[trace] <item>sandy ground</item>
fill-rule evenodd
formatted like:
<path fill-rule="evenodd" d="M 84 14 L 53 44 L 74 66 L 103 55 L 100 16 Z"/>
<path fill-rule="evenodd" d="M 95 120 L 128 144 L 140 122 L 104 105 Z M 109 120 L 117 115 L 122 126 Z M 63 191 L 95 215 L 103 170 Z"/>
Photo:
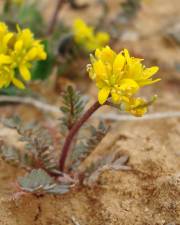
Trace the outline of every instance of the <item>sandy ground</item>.
<path fill-rule="evenodd" d="M 9 200 L 12 196 L 11 193 L 14 188 L 10 189 L 10 184 L 20 172 L 1 162 L 1 171 L 7 171 L 0 175 L 1 192 L 0 195 L 1 206 L 0 213 L 0 224 L 15 225 L 38 225 L 42 224 L 63 225 L 72 225 L 71 218 L 74 217 L 83 225 L 114 225 L 119 224 L 128 225 L 132 224 L 139 225 L 149 225 L 180 224 L 180 203 L 179 199 L 180 193 L 180 162 L 179 164 L 180 151 L 178 146 L 180 146 L 180 130 L 179 119 L 173 119 L 145 122 L 126 122 L 114 125 L 111 133 L 107 136 L 89 159 L 90 161 L 107 153 L 111 154 L 115 151 L 130 156 L 129 164 L 132 168 L 129 172 L 111 171 L 103 173 L 98 182 L 97 186 L 92 188 L 80 188 L 62 196 L 46 196 L 38 198 L 31 195 L 23 196 L 15 200 Z"/>
<path fill-rule="evenodd" d="M 128 164 L 132 169 L 129 171 L 108 171 L 103 173 L 100 178 L 97 185 L 93 187 L 77 187 L 69 193 L 61 196 L 52 196 L 48 195 L 38 198 L 30 194 L 21 197 L 16 199 L 12 199 L 15 189 L 14 184 L 16 177 L 20 175 L 24 172 L 8 165 L 0 160 L 0 224 L 5 225 L 113 225 L 180 225 L 180 118 L 169 118 L 164 119 L 145 121 L 114 122 L 110 132 L 87 160 L 88 163 L 106 154 L 110 154 L 116 151 L 123 155 L 129 155 L 129 160 Z M 179 48 L 168 44 L 164 41 L 163 37 L 167 27 L 171 24 L 177 21 L 180 10 L 180 5 L 178 0 L 150 0 L 143 3 L 143 7 L 132 27 L 139 35 L 139 39 L 130 42 L 126 41 L 117 44 L 117 48 L 128 45 L 135 52 L 137 52 L 145 57 L 150 61 L 156 62 L 161 66 L 160 76 L 164 79 L 161 83 L 152 88 L 148 88 L 144 93 L 149 96 L 153 93 L 158 93 L 159 99 L 156 105 L 152 108 L 153 112 L 157 112 L 176 111 L 180 110 L 180 94 L 179 90 L 180 86 L 180 77 L 175 68 L 175 63 L 179 62 Z M 16 142 L 17 138 L 15 133 L 6 129 L 1 126 L 0 137 L 6 137 L 11 143 Z M 68 10 L 71 19 L 78 15 L 70 12 L 69 9 L 63 9 Z M 60 17 L 65 16 L 63 11 Z M 89 93 L 93 92 L 90 86 Z M 73 222 L 74 217 L 77 223 Z"/>

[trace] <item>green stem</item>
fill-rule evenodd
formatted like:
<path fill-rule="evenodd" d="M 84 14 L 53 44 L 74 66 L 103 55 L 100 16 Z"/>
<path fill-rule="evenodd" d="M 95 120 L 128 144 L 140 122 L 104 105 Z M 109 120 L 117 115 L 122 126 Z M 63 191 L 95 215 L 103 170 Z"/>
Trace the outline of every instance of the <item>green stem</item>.
<path fill-rule="evenodd" d="M 3 12 L 6 13 L 8 13 L 10 11 L 11 5 L 12 4 L 11 0 L 6 0 L 4 4 Z"/>

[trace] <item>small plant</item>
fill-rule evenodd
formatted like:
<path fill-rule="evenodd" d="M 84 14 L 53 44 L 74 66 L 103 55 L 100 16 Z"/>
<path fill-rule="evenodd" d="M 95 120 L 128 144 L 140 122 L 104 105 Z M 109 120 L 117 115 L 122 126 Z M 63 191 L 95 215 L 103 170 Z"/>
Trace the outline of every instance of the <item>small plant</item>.
<path fill-rule="evenodd" d="M 95 82 L 98 89 L 98 100 L 88 109 L 85 108 L 86 103 L 85 99 L 76 91 L 71 87 L 67 88 L 63 95 L 63 105 L 61 108 L 63 115 L 60 121 L 60 127 L 64 134 L 64 140 L 59 141 L 63 143 L 60 151 L 53 145 L 52 136 L 48 131 L 41 127 L 34 124 L 28 125 L 24 125 L 18 118 L 4 121 L 5 125 L 11 128 L 16 129 L 25 145 L 23 150 L 8 146 L 4 143 L 1 147 L 1 154 L 3 159 L 16 165 L 20 165 L 30 171 L 28 175 L 18 180 L 18 184 L 21 190 L 38 194 L 41 193 L 65 193 L 74 185 L 79 182 L 86 184 L 91 184 L 96 181 L 101 172 L 108 169 L 130 169 L 125 165 L 128 159 L 127 155 L 121 157 L 116 154 L 104 157 L 99 161 L 94 163 L 83 171 L 79 169 L 84 160 L 92 153 L 95 148 L 101 141 L 108 131 L 108 127 L 101 121 L 97 127 L 91 125 L 85 126 L 86 121 L 102 106 L 108 106 L 117 108 L 122 111 L 129 113 L 135 116 L 143 116 L 147 111 L 148 106 L 154 102 L 155 98 L 154 96 L 151 101 L 147 101 L 139 97 L 135 97 L 141 87 L 158 82 L 160 79 L 153 80 L 152 77 L 158 71 L 158 67 L 154 66 L 147 69 L 142 63 L 142 59 L 131 57 L 127 49 L 125 49 L 119 53 L 114 52 L 109 46 L 100 49 L 96 49 L 95 54 L 90 56 L 91 64 L 87 65 L 87 70 L 91 79 Z"/>
<path fill-rule="evenodd" d="M 69 191 L 69 185 L 64 184 L 60 184 L 57 182 L 51 177 L 43 170 L 42 169 L 34 170 L 34 168 L 31 172 L 24 177 L 22 177 L 18 179 L 18 183 L 22 191 L 30 192 L 35 194 L 37 195 L 41 195 L 46 193 L 53 194 L 63 194 Z"/>

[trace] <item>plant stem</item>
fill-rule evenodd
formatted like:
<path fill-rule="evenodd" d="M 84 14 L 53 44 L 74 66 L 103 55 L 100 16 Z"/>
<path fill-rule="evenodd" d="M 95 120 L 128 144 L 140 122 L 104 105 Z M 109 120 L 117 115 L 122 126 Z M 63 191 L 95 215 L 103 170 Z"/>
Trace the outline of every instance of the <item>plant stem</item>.
<path fill-rule="evenodd" d="M 53 13 L 49 26 L 47 33 L 47 35 L 51 35 L 53 33 L 56 23 L 57 23 L 58 15 L 59 12 L 65 2 L 65 0 L 57 0 L 57 4 Z"/>
<path fill-rule="evenodd" d="M 62 149 L 62 153 L 59 162 L 59 167 L 60 171 L 64 171 L 65 162 L 72 143 L 75 136 L 84 123 L 85 123 L 94 112 L 102 106 L 97 100 L 82 116 L 73 126 L 70 130 L 65 140 L 65 142 Z"/>
<path fill-rule="evenodd" d="M 11 5 L 12 4 L 11 0 L 6 0 L 4 4 L 3 12 L 6 13 L 8 13 L 10 11 Z"/>

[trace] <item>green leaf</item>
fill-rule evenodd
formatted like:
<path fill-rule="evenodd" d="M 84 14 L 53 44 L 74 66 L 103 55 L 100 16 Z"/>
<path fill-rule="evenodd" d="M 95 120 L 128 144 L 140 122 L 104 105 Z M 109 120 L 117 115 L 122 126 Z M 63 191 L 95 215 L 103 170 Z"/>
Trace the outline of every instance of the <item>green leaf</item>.
<path fill-rule="evenodd" d="M 63 114 L 63 117 L 59 120 L 61 120 L 61 125 L 63 129 L 64 127 L 66 131 L 67 130 L 71 129 L 74 123 L 78 120 L 82 113 L 86 104 L 86 100 L 82 97 L 81 96 L 78 91 L 74 90 L 72 86 L 68 86 L 62 97 L 63 97 L 63 105 L 60 109 Z"/>
<path fill-rule="evenodd" d="M 2 122 L 6 127 L 14 129 L 18 129 L 21 124 L 22 121 L 21 120 L 18 116 L 13 116 L 13 117 L 6 119 L 2 120 Z"/>
<path fill-rule="evenodd" d="M 32 76 L 32 80 L 44 80 L 48 78 L 52 71 L 54 62 L 54 57 L 51 51 L 50 52 L 49 44 L 48 40 L 44 40 L 42 43 L 44 46 L 44 48 L 47 54 L 47 59 L 45 60 L 36 62 L 33 67 L 31 72 Z"/>
<path fill-rule="evenodd" d="M 30 173 L 18 179 L 18 183 L 20 187 L 23 191 L 25 191 L 38 194 L 50 193 L 53 194 L 63 194 L 69 191 L 70 186 L 68 185 L 67 185 L 56 183 L 54 179 L 47 174 L 44 170 L 40 169 L 36 170 L 37 169 L 33 169 Z"/>
<path fill-rule="evenodd" d="M 26 124 L 22 123 L 20 119 L 17 117 L 13 117 L 15 118 L 6 119 L 2 120 L 3 124 L 8 127 L 16 130 L 20 136 L 19 141 L 24 142 L 25 142 L 24 148 L 22 150 L 7 146 L 3 144 L 0 147 L 0 154 L 3 159 L 8 162 L 12 164 L 15 164 L 21 167 L 26 168 L 31 168 L 38 167 L 42 168 L 47 171 L 54 174 L 59 174 L 57 162 L 56 158 L 55 158 L 53 145 L 52 138 L 48 131 L 42 127 L 34 123 Z M 16 150 L 11 150 L 14 149 Z"/>
<path fill-rule="evenodd" d="M 13 165 L 17 165 L 19 163 L 20 159 L 20 154 L 18 150 L 12 147 L 6 146 L 2 146 L 0 149 L 0 154 L 1 158 L 5 160 L 7 162 Z"/>
<path fill-rule="evenodd" d="M 90 133 L 90 137 L 88 139 L 86 136 L 86 139 L 84 138 L 81 140 L 79 142 L 72 152 L 71 155 L 71 169 L 73 170 L 77 169 L 77 168 L 84 159 L 88 157 L 91 153 L 101 141 L 104 137 L 108 131 L 109 128 L 102 122 L 100 122 L 98 126 L 99 127 L 90 126 L 89 129 Z"/>
<path fill-rule="evenodd" d="M 0 147 L 0 155 L 2 159 L 11 165 L 16 166 L 17 168 L 17 166 L 30 169 L 32 162 L 32 157 L 25 152 L 22 152 L 21 150 L 14 147 L 9 147 L 11 146 L 2 145 L 4 146 Z"/>

